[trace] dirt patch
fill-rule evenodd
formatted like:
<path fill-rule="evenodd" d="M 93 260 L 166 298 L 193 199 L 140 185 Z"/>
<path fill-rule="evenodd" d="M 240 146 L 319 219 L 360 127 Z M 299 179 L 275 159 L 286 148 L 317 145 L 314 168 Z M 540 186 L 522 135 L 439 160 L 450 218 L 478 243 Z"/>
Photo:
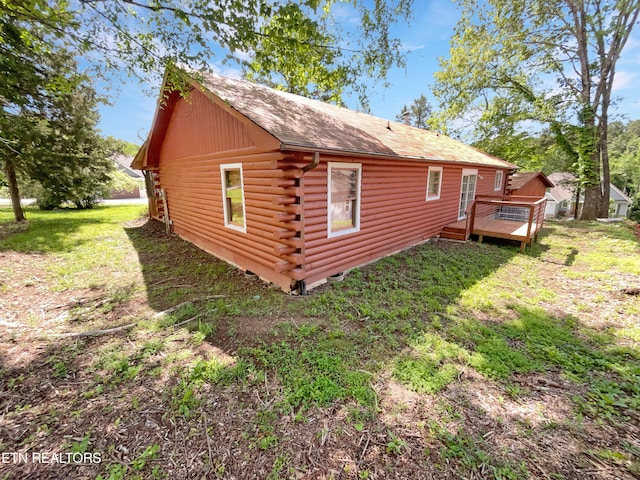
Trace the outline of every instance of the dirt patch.
<path fill-rule="evenodd" d="M 239 350 L 283 343 L 287 331 L 304 328 L 327 335 L 339 328 L 343 335 L 368 336 L 362 351 L 390 338 L 377 331 L 349 304 L 331 318 L 304 313 L 310 300 L 282 295 L 172 236 L 165 235 L 162 224 L 136 222 L 128 225 L 131 242 L 150 242 L 155 248 L 131 250 L 127 257 L 138 259 L 144 269 L 124 281 L 107 269 L 105 287 L 54 291 L 49 286 L 51 256 L 0 251 L 0 454 L 17 454 L 16 461 L 3 462 L 2 473 L 19 479 L 103 478 L 350 479 L 566 478 L 571 479 L 631 479 L 639 476 L 640 428 L 637 413 L 609 418 L 577 414 L 574 396 L 587 396 L 587 387 L 554 370 L 515 375 L 499 382 L 464 367 L 449 385 L 436 394 L 418 394 L 395 379 L 389 371 L 393 358 L 381 358 L 370 385 L 375 395 L 374 408 L 367 409 L 351 400 L 334 401 L 330 406 L 289 409 L 284 403 L 285 388 L 274 370 L 260 371 L 248 364 L 230 380 L 220 379 L 196 383 L 189 368 L 200 361 L 207 368 L 238 365 Z M 606 334 L 617 324 L 613 314 L 637 299 L 619 292 L 629 286 L 630 278 L 594 280 L 578 275 L 570 281 L 557 278 L 558 268 L 569 268 L 562 254 L 545 253 L 553 262 L 540 262 L 537 280 L 559 295 L 541 300 L 538 306 L 560 318 L 575 316 Z M 138 328 L 93 338 L 52 338 L 47 334 L 77 332 L 120 325 L 137 321 Z M 172 320 L 173 324 L 197 317 L 180 328 L 153 319 L 158 312 L 183 302 L 194 310 Z M 491 325 L 517 318 L 513 308 L 497 319 L 495 311 L 479 310 L 476 320 Z M 296 304 L 289 309 L 260 310 L 261 301 L 274 295 L 281 305 Z M 200 319 L 213 325 L 204 342 L 194 339 Z M 245 311 L 224 312 L 232 294 Z M 445 256 L 466 246 L 441 243 Z M 377 273 L 373 265 L 362 275 L 374 284 Z M 509 339 L 511 349 L 524 349 L 523 340 Z M 327 284 L 312 293 L 318 297 L 334 288 Z M 66 462 L 52 461 L 54 454 L 65 455 Z M 413 275 L 415 267 L 407 264 L 405 274 Z M 75 461 L 73 454 L 83 454 L 81 462 Z M 223 288 L 231 280 L 234 291 Z M 399 343 L 398 354 L 407 346 Z"/>

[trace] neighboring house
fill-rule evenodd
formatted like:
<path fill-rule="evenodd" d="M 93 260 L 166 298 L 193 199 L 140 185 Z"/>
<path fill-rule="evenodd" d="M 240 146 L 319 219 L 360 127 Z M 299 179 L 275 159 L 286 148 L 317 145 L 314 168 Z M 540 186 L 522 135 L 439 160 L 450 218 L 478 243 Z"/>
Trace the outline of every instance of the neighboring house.
<path fill-rule="evenodd" d="M 576 213 L 576 205 L 577 189 L 575 185 L 576 176 L 567 172 L 558 172 L 549 175 L 548 179 L 556 185 L 546 193 L 548 199 L 545 217 L 558 217 L 569 216 L 573 217 Z M 622 192 L 614 185 L 610 183 L 610 211 L 609 216 L 613 218 L 623 218 L 627 216 L 632 200 Z M 580 192 L 577 209 L 577 214 L 579 217 L 584 201 L 583 192 Z"/>
<path fill-rule="evenodd" d="M 626 195 L 619 189 L 614 185 L 610 183 L 610 217 L 619 218 L 625 218 L 627 217 L 632 203 L 632 199 Z"/>
<path fill-rule="evenodd" d="M 569 216 L 573 216 L 575 209 L 575 199 L 574 188 L 575 176 L 567 172 L 557 172 L 549 175 L 548 178 L 555 186 L 546 192 L 547 202 L 545 217 L 550 218 Z"/>
<path fill-rule="evenodd" d="M 507 186 L 506 191 L 508 195 L 525 196 L 540 198 L 544 198 L 547 188 L 551 188 L 555 185 L 541 172 L 516 172 L 510 176 Z"/>
<path fill-rule="evenodd" d="M 144 184 L 144 175 L 138 170 L 134 170 L 131 166 L 134 157 L 121 154 L 116 154 L 113 159 L 117 170 L 136 180 L 141 185 L 127 190 L 115 190 L 110 192 L 110 198 L 114 199 L 135 198 L 141 198 L 141 188 Z"/>
<path fill-rule="evenodd" d="M 504 194 L 506 178 L 517 167 L 445 136 L 236 79 L 206 74 L 202 85 L 190 79 L 193 88 L 187 101 L 177 92 L 168 92 L 158 107 L 148 139 L 136 157 L 131 167 L 144 170 L 150 190 L 150 213 L 178 235 L 222 259 L 280 286 L 283 290 L 303 292 L 330 277 L 439 236 L 443 226 L 463 218 L 477 194 Z"/>

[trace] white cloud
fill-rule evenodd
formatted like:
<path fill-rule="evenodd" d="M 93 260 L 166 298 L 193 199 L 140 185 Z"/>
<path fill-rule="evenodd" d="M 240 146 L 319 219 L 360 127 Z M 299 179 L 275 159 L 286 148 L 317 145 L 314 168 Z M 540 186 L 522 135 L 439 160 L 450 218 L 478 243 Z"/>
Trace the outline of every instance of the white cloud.
<path fill-rule="evenodd" d="M 419 50 L 423 49 L 426 47 L 424 44 L 420 44 L 410 41 L 402 41 L 400 48 L 401 51 L 410 53 Z"/>
<path fill-rule="evenodd" d="M 246 52 L 244 51 L 236 50 L 233 54 L 234 57 L 240 61 L 248 61 L 252 60 L 253 56 L 253 52 Z"/>
<path fill-rule="evenodd" d="M 625 89 L 631 86 L 635 88 L 635 85 L 632 85 L 632 81 L 638 77 L 638 72 L 620 71 L 616 71 L 612 89 L 612 90 L 616 91 Z"/>
<path fill-rule="evenodd" d="M 209 68 L 216 74 L 230 78 L 238 79 L 242 78 L 242 72 L 241 68 L 237 65 L 226 63 L 225 65 L 221 62 L 217 62 L 212 64 L 209 64 Z"/>
<path fill-rule="evenodd" d="M 223 76 L 231 78 L 238 79 L 242 78 L 242 71 L 240 68 L 232 67 L 224 66 L 226 67 L 221 68 L 219 73 Z"/>

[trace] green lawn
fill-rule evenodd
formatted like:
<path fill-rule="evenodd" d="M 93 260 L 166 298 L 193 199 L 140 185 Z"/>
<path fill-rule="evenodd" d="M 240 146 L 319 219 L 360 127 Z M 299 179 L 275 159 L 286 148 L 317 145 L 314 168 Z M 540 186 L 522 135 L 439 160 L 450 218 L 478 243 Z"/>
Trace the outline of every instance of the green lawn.
<path fill-rule="evenodd" d="M 640 297 L 624 291 L 640 287 L 640 245 L 631 224 L 549 223 L 536 243 L 523 254 L 509 243 L 429 243 L 348 273 L 344 281 L 321 286 L 305 297 L 292 297 L 253 279 L 174 236 L 166 236 L 162 225 L 144 222 L 140 205 L 46 212 L 27 209 L 28 225 L 15 226 L 9 209 L 0 209 L 0 314 L 2 371 L 0 396 L 7 435 L 0 436 L 0 451 L 77 451 L 102 453 L 101 463 L 88 465 L 9 465 L 10 478 L 22 476 L 30 466 L 39 473 L 82 478 L 408 478 L 636 478 L 640 472 Z M 57 337 L 51 335 L 102 330 L 125 324 L 135 327 L 99 337 Z"/>

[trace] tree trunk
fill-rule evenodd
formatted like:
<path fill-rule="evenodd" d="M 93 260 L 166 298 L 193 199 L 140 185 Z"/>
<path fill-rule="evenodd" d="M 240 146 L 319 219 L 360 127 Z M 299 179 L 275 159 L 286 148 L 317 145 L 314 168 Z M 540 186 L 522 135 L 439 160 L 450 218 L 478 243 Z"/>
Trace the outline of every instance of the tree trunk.
<path fill-rule="evenodd" d="M 4 166 L 5 173 L 8 184 L 15 220 L 17 222 L 25 221 L 26 219 L 22 208 L 15 167 L 12 160 L 8 159 L 5 159 Z"/>
<path fill-rule="evenodd" d="M 608 218 L 609 214 L 610 200 L 610 174 L 608 152 L 609 151 L 605 150 L 602 155 L 602 176 L 601 195 L 598 213 L 598 218 Z M 606 139 L 603 140 L 606 142 Z"/>
<path fill-rule="evenodd" d="M 601 196 L 598 208 L 598 218 L 608 218 L 609 214 L 610 188 L 610 170 L 608 150 L 608 109 L 610 101 L 610 91 L 607 89 L 603 95 L 602 106 L 602 111 L 598 130 L 599 134 L 599 145 L 601 165 Z"/>
<path fill-rule="evenodd" d="M 595 220 L 598 216 L 598 209 L 600 204 L 601 194 L 600 188 L 599 184 L 594 186 L 586 186 L 584 190 L 584 202 L 582 210 L 580 217 L 580 220 Z"/>
<path fill-rule="evenodd" d="M 601 159 L 599 131 L 596 127 L 595 120 L 594 109 L 590 105 L 584 107 L 580 113 L 580 120 L 582 124 L 579 139 L 579 169 L 579 180 L 584 186 L 584 205 L 579 219 L 591 221 L 598 218 L 602 194 L 600 175 L 600 163 Z"/>

